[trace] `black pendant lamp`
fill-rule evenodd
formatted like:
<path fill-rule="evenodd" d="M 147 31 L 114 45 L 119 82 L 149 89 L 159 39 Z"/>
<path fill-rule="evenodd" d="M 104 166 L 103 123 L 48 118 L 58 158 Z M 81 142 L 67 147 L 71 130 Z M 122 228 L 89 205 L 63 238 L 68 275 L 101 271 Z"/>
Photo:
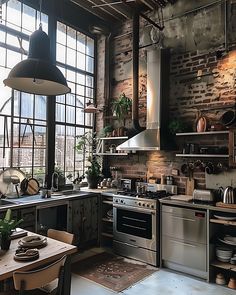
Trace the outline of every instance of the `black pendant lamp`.
<path fill-rule="evenodd" d="M 39 29 L 34 32 L 30 37 L 28 58 L 18 63 L 10 72 L 7 79 L 3 80 L 4 84 L 16 90 L 34 94 L 50 96 L 53 95 L 62 95 L 70 92 L 71 90 L 68 86 L 65 78 L 60 70 L 52 63 L 50 53 L 50 41 L 48 35 L 43 31 L 40 23 Z"/>

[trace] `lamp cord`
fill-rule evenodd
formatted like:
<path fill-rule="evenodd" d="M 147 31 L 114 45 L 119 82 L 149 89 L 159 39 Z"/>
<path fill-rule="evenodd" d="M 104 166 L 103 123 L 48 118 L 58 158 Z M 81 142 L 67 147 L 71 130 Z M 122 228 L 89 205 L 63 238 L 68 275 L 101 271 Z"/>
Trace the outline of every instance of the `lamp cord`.
<path fill-rule="evenodd" d="M 39 22 L 40 20 L 39 26 L 42 27 L 41 15 L 42 9 L 42 0 L 40 0 L 39 5 Z"/>

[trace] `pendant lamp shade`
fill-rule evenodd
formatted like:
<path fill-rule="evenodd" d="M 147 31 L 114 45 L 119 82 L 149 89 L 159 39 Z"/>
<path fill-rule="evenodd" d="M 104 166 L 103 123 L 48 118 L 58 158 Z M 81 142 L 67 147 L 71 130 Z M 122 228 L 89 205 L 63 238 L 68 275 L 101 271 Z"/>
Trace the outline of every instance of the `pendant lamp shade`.
<path fill-rule="evenodd" d="M 15 66 L 10 72 L 7 79 L 3 80 L 4 84 L 16 90 L 41 95 L 60 95 L 68 93 L 71 91 L 67 84 L 67 82 L 61 71 L 51 62 L 50 51 L 50 41 L 48 35 L 44 32 L 41 27 L 30 36 L 29 51 L 28 58 L 22 61 Z"/>

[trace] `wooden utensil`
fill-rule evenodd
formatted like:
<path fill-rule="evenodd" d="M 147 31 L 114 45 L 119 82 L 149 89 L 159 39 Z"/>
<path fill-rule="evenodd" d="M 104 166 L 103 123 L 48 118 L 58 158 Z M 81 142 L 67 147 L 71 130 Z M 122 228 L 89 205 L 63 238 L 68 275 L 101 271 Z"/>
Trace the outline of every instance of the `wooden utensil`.
<path fill-rule="evenodd" d="M 193 170 L 191 169 L 189 169 L 189 177 L 187 179 L 186 183 L 186 187 L 185 194 L 188 195 L 192 196 L 193 194 L 194 189 L 195 185 L 195 181 L 193 177 Z"/>

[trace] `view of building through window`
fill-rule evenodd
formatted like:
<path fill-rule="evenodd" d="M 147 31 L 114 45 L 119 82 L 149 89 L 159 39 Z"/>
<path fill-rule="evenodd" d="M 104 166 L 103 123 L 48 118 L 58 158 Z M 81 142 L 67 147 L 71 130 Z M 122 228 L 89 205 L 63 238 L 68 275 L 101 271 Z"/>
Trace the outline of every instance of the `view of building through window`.
<path fill-rule="evenodd" d="M 3 81 L 8 75 L 9 71 L 20 61 L 27 58 L 29 43 L 29 37 L 39 26 L 39 12 L 17 0 L 10 0 L 2 5 L 2 19 L 0 25 L 0 123 L 2 127 L 0 131 L 0 169 L 11 167 L 20 168 L 27 176 L 36 177 L 42 185 L 45 177 L 46 157 L 46 136 L 47 132 L 46 105 L 47 97 L 19 92 L 4 86 Z M 68 80 L 68 84 L 72 91 L 65 96 L 56 96 L 56 131 L 55 162 L 57 169 L 65 174 L 83 173 L 85 155 L 76 153 L 75 148 L 76 136 L 82 134 L 93 127 L 93 116 L 85 114 L 83 110 L 85 103 L 94 98 L 94 41 L 85 35 L 63 24 L 58 22 L 57 33 L 57 65 Z M 43 31 L 48 32 L 48 16 L 42 13 L 41 18 Z"/>
<path fill-rule="evenodd" d="M 66 176 L 70 174 L 74 175 L 78 173 L 82 175 L 85 164 L 85 153 L 79 153 L 75 150 L 76 136 L 81 135 L 93 128 L 93 114 L 84 113 L 83 110 L 88 100 L 93 101 L 94 97 L 94 42 L 91 38 L 60 22 L 57 22 L 57 64 L 67 79 L 68 84 L 71 89 L 71 93 L 66 95 L 56 97 L 56 141 L 55 145 L 56 149 L 56 165 L 62 169 Z"/>

